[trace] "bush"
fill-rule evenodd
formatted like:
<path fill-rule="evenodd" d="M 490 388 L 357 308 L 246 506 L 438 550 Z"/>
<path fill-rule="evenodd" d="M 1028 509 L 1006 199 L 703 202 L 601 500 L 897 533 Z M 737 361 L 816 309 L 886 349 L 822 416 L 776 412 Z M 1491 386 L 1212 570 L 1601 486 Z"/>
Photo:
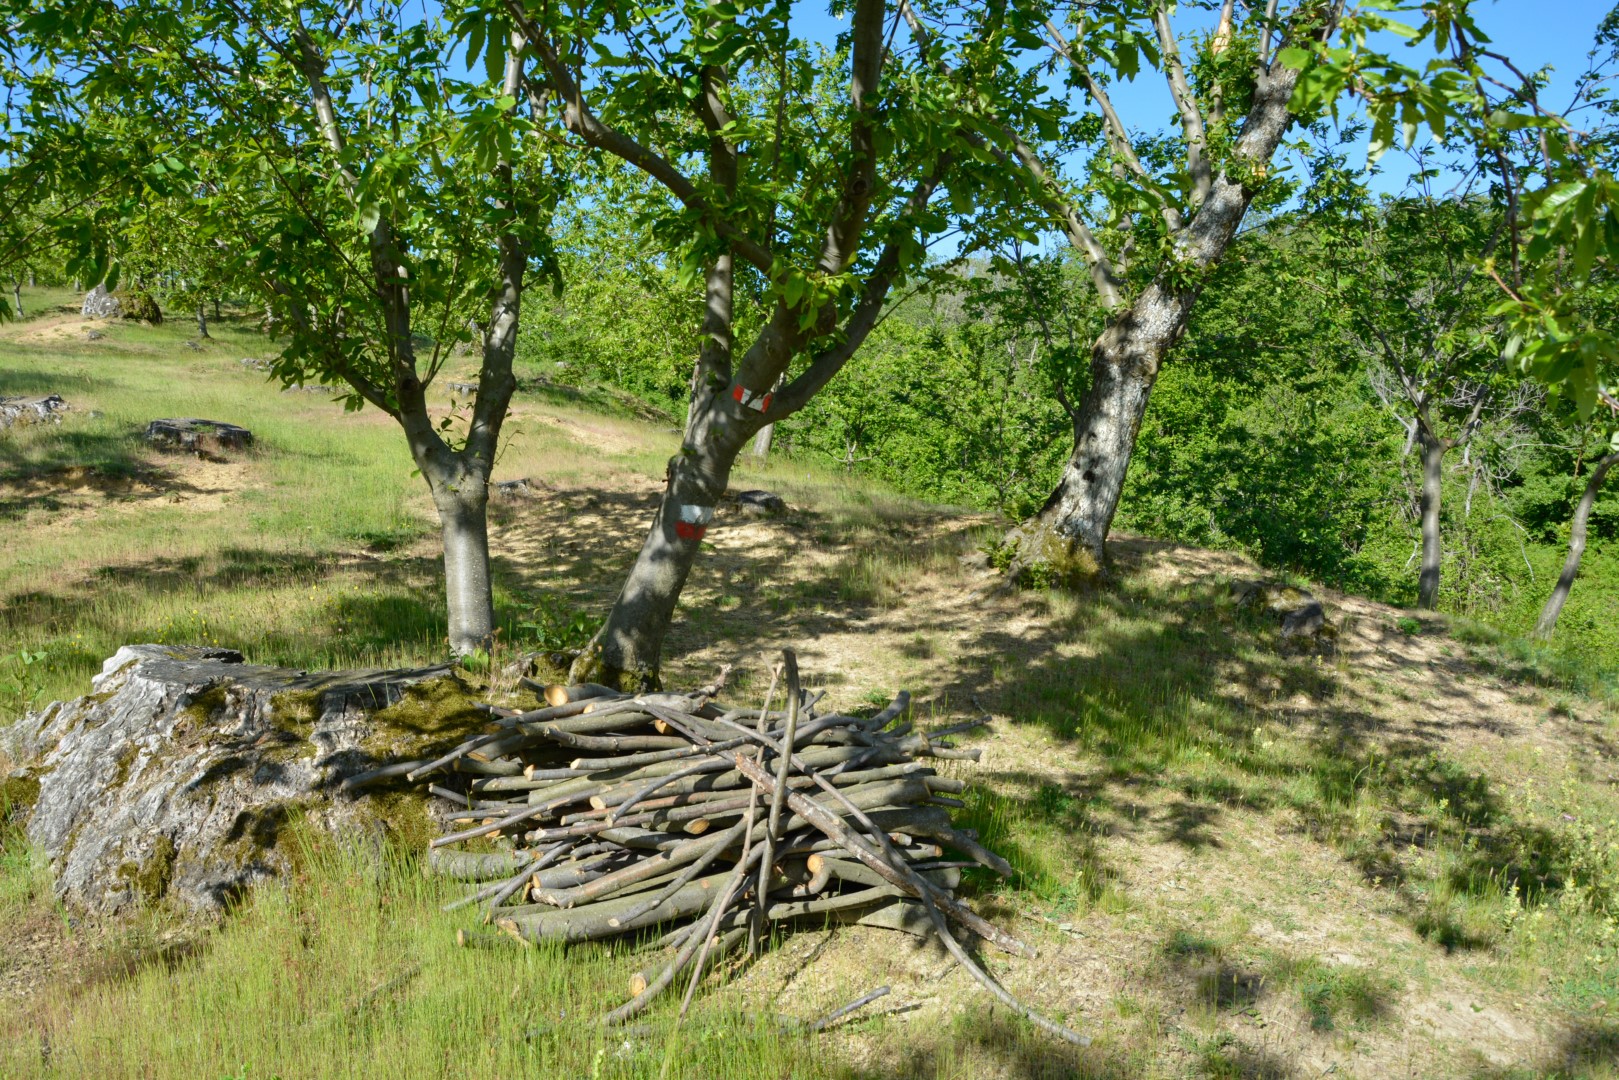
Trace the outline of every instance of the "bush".
<path fill-rule="evenodd" d="M 122 305 L 122 317 L 127 320 L 138 320 L 153 325 L 160 325 L 164 319 L 161 310 L 153 295 L 143 289 L 117 293 L 116 297 Z"/>

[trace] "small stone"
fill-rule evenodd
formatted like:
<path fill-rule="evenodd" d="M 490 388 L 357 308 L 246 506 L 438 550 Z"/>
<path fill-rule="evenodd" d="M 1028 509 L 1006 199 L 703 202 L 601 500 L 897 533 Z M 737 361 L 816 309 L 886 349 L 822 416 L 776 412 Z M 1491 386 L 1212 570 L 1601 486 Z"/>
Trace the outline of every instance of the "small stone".
<path fill-rule="evenodd" d="M 34 424 L 61 423 L 61 414 L 70 407 L 59 395 L 52 394 L 38 399 L 18 397 L 0 397 L 0 429 Z"/>
<path fill-rule="evenodd" d="M 741 512 L 748 516 L 776 516 L 788 512 L 788 506 L 780 496 L 770 492 L 761 490 L 749 490 L 736 493 L 734 498 Z"/>
<path fill-rule="evenodd" d="M 271 361 L 259 358 L 245 357 L 237 361 L 246 368 L 257 371 L 266 371 L 270 369 L 272 365 Z"/>
<path fill-rule="evenodd" d="M 123 316 L 123 306 L 119 299 L 108 292 L 104 286 L 98 284 L 86 294 L 81 310 L 82 315 L 87 318 L 115 319 Z"/>
<path fill-rule="evenodd" d="M 191 418 L 153 420 L 145 431 L 146 439 L 161 449 L 200 453 L 245 450 L 253 445 L 253 435 L 249 430 L 229 423 Z"/>
<path fill-rule="evenodd" d="M 449 382 L 448 387 L 453 397 L 470 397 L 475 395 L 478 389 L 478 384 L 467 382 Z"/>
<path fill-rule="evenodd" d="M 87 341 L 96 341 L 104 339 L 107 335 L 103 330 L 93 328 L 86 331 L 86 337 Z"/>

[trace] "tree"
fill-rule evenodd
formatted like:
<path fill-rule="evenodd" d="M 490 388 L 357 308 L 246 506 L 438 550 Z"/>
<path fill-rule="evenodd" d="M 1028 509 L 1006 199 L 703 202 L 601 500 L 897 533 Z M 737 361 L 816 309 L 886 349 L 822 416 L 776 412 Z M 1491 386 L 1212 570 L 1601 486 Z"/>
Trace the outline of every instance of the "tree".
<path fill-rule="evenodd" d="M 1619 452 L 1619 338 L 1606 317 L 1615 256 L 1619 254 L 1619 181 L 1614 174 L 1614 149 L 1619 141 L 1605 87 L 1619 41 L 1619 8 L 1609 14 L 1599 29 L 1591 67 L 1581 79 L 1572 106 L 1561 114 L 1542 104 L 1543 75 L 1524 71 L 1495 48 L 1470 15 L 1470 0 L 1448 0 L 1422 6 L 1423 22 L 1412 27 L 1378 11 L 1360 11 L 1345 21 L 1341 45 L 1316 44 L 1294 104 L 1304 111 L 1330 107 L 1350 88 L 1364 101 L 1373 125 L 1373 156 L 1401 141 L 1409 148 L 1420 129 L 1471 146 L 1494 183 L 1494 194 L 1504 206 L 1505 236 L 1500 251 L 1479 254 L 1483 270 L 1493 278 L 1503 297 L 1494 310 L 1513 341 L 1520 368 L 1574 404 L 1582 418 L 1607 413 L 1611 447 Z M 1583 494 L 1577 505 L 1569 556 L 1536 631 L 1550 635 L 1579 565 L 1589 505 Z M 1419 70 L 1370 44 L 1379 33 L 1433 46 L 1439 58 Z M 1580 110 L 1592 111 L 1600 122 L 1586 130 L 1575 123 Z"/>
<path fill-rule="evenodd" d="M 569 132 L 586 148 L 621 159 L 659 183 L 668 199 L 650 214 L 650 226 L 669 258 L 702 283 L 701 342 L 681 449 L 667 464 L 665 491 L 645 541 L 600 631 L 572 667 L 572 679 L 653 686 L 675 606 L 736 457 L 762 427 L 796 413 L 846 365 L 876 324 L 892 288 L 923 264 L 927 238 L 943 232 L 949 217 L 933 204 L 941 191 L 965 211 L 978 188 L 999 182 L 993 160 L 960 134 L 980 98 L 996 93 L 999 39 L 994 33 L 961 60 L 961 77 L 943 75 L 897 37 L 893 6 L 883 0 L 857 0 L 849 6 L 850 26 L 833 52 L 819 51 L 792 33 L 788 4 L 755 2 L 692 8 L 603 1 L 532 8 L 509 0 L 485 16 L 489 35 L 515 26 L 538 60 L 537 76 Z M 760 327 L 749 340 L 737 338 L 738 279 L 762 301 Z M 992 65 L 979 84 L 972 83 L 980 65 Z"/>
<path fill-rule="evenodd" d="M 517 43 L 480 40 L 468 63 L 486 77 L 461 78 L 446 25 L 458 12 L 446 7 L 409 19 L 389 0 L 287 6 L 250 0 L 187 0 L 123 5 L 58 0 L 16 6 L 6 17 L 32 49 L 32 67 L 63 72 L 79 101 L 116 109 L 124 144 L 150 147 L 165 185 L 153 195 L 183 194 L 201 227 L 200 242 L 223 241 L 240 280 L 258 290 L 290 337 L 273 371 L 284 382 L 346 382 L 350 409 L 369 403 L 397 421 L 438 509 L 443 539 L 450 646 L 459 655 L 485 647 L 494 628 L 486 522 L 487 483 L 514 385 L 511 363 L 525 286 L 535 265 L 549 266 L 544 227 L 558 181 L 518 105 L 524 96 L 524 66 Z M 482 343 L 478 389 L 462 432 L 432 414 L 426 392 L 475 315 Z"/>
<path fill-rule="evenodd" d="M 1149 397 L 1163 362 L 1182 333 L 1209 272 L 1224 255 L 1252 204 L 1279 196 L 1270 163 L 1295 119 L 1288 106 L 1300 73 L 1291 60 L 1295 45 L 1331 35 L 1340 5 L 1305 0 L 1279 16 L 1275 3 L 1240 18 L 1233 0 L 1225 0 L 1214 32 L 1193 42 L 1189 59 L 1171 21 L 1173 5 L 1156 0 L 1104 6 L 1037 5 L 1038 42 L 1065 71 L 1073 138 L 1087 138 L 1093 150 L 1084 187 L 1063 180 L 1047 155 L 1015 136 L 1013 155 L 1048 222 L 1057 226 L 1088 267 L 1090 283 L 1106 320 L 1089 353 L 1088 385 L 1071 410 L 1073 449 L 1055 488 L 1039 512 L 1008 535 L 1015 575 L 1044 564 L 1060 579 L 1102 570 L 1107 539 Z M 1107 89 L 1112 79 L 1134 77 L 1143 58 L 1160 70 L 1178 114 L 1179 153 L 1132 136 L 1114 107 Z"/>
<path fill-rule="evenodd" d="M 1512 391 L 1509 345 L 1488 313 L 1495 301 L 1494 287 L 1479 269 L 1478 256 L 1490 248 L 1503 228 L 1499 215 L 1482 201 L 1464 198 L 1438 199 L 1428 190 L 1377 205 L 1363 201 L 1342 229 L 1324 229 L 1332 238 L 1326 259 L 1331 269 L 1331 293 L 1346 340 L 1365 359 L 1376 396 L 1405 429 L 1407 453 L 1418 448 L 1421 462 L 1419 608 L 1434 609 L 1438 602 L 1442 559 L 1441 510 L 1445 459 L 1450 452 L 1469 447 L 1487 422 L 1525 408 L 1528 399 Z"/>

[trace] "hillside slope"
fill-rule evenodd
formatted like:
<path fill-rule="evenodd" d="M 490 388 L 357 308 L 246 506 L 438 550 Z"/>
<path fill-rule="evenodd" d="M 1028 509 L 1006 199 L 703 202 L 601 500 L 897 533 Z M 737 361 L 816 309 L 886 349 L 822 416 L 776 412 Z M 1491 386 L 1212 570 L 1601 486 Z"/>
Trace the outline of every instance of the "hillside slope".
<path fill-rule="evenodd" d="M 852 1076 L 1614 1076 L 1619 1050 L 1619 739 L 1612 704 L 1582 697 L 1431 620 L 1349 596 L 1319 592 L 1339 633 L 1327 651 L 1285 649 L 1273 622 L 1238 609 L 1229 583 L 1264 576 L 1242 557 L 1125 537 L 1115 541 L 1116 580 L 1093 593 L 1007 592 L 969 557 L 995 527 L 982 516 L 915 502 L 842 475 L 777 461 L 741 468 L 735 486 L 776 490 L 794 509 L 772 520 L 721 510 L 670 640 L 666 682 L 688 685 L 733 662 L 738 697 L 762 691 L 773 656 L 786 645 L 836 706 L 857 706 L 909 687 L 924 726 L 989 712 L 993 725 L 965 742 L 984 749 L 966 818 L 1020 869 L 1014 882 L 976 881 L 977 902 L 1041 949 L 1038 960 L 988 959 L 1012 990 L 1097 1037 L 1092 1049 L 1070 1054 L 988 1010 L 983 995 L 939 954 L 873 930 L 799 934 L 739 975 L 705 1006 L 816 1015 L 883 981 L 895 987 L 890 1013 L 826 1038 L 817 1071 Z M 321 394 L 281 392 L 236 360 L 266 347 L 241 323 L 193 351 L 173 331 L 112 327 L 94 343 L 61 316 L 0 331 L 0 393 L 63 393 L 77 409 L 62 427 L 0 436 L 0 502 L 13 536 L 0 558 L 0 625 L 17 648 L 49 654 L 34 665 L 10 659 L 11 701 L 83 693 L 89 672 L 120 643 L 152 639 L 232 645 L 258 661 L 289 664 L 418 663 L 436 656 L 442 618 L 427 501 L 386 418 L 344 414 Z M 566 646 L 605 608 L 645 529 L 676 434 L 633 418 L 592 412 L 555 391 L 522 394 L 499 478 L 531 477 L 536 494 L 497 506 L 493 536 L 502 620 L 514 644 Z M 203 979 L 209 951 L 229 956 L 229 927 L 162 967 L 124 972 L 126 936 L 53 922 L 12 841 L 0 914 L 31 911 L 0 930 L 0 982 L 23 997 L 7 1028 L 75 1046 L 130 1018 L 141 979 Z M 158 415 L 198 415 L 245 424 L 261 435 L 254 453 L 225 463 L 155 455 L 130 433 Z"/>

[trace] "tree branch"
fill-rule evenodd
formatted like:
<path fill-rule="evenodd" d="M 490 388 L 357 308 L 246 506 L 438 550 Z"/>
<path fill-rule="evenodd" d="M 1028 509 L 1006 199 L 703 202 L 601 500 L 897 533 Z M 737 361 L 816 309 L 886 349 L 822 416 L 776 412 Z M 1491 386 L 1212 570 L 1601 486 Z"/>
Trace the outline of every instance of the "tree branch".
<path fill-rule="evenodd" d="M 1034 180 L 1037 197 L 1085 260 L 1094 286 L 1105 309 L 1111 311 L 1123 305 L 1123 285 L 1107 252 L 1091 232 L 1079 213 L 1076 205 L 1056 184 L 1035 152 L 1017 133 L 987 117 L 985 122 L 998 131 L 1013 148 L 1015 158 Z M 900 11 L 919 43 L 925 47 L 930 34 L 916 15 L 908 0 L 900 0 Z M 1012 164 L 1004 152 L 967 133 L 965 137 L 976 145 L 983 146 L 1002 160 Z M 949 77 L 954 74 L 949 65 L 936 58 L 933 63 Z"/>
<path fill-rule="evenodd" d="M 1102 114 L 1109 143 L 1115 154 L 1131 174 L 1141 181 L 1150 194 L 1155 186 L 1139 158 L 1127 131 L 1104 87 L 1094 78 L 1087 65 L 1075 55 L 1070 44 L 1053 21 L 1048 19 L 1045 25 L 1055 51 L 1069 63 L 1080 77 L 1088 93 L 1097 104 Z M 1161 207 L 1166 225 L 1171 231 L 1178 231 L 1181 226 L 1181 215 L 1177 209 L 1161 201 Z"/>
<path fill-rule="evenodd" d="M 1211 164 L 1207 158 L 1207 143 L 1204 122 L 1187 79 L 1166 7 L 1159 5 L 1154 12 L 1153 19 L 1163 56 L 1165 77 L 1181 117 L 1182 139 L 1187 151 L 1187 168 L 1193 182 L 1192 204 L 1195 209 L 1206 199 L 1212 186 Z"/>
<path fill-rule="evenodd" d="M 592 112 L 577 81 L 560 58 L 538 24 L 531 19 L 519 0 L 504 0 L 504 4 L 527 41 L 534 49 L 545 71 L 548 87 L 559 101 L 565 126 L 588 144 L 611 153 L 644 172 L 660 183 L 687 207 L 700 215 L 731 243 L 736 254 L 766 274 L 772 265 L 768 251 L 713 208 L 697 189 L 696 185 L 664 157 L 603 121 Z"/>
<path fill-rule="evenodd" d="M 879 83 L 883 58 L 883 32 L 886 0 L 856 0 L 852 30 L 852 54 L 849 96 L 850 116 L 850 162 L 838 208 L 828 229 L 819 264 L 821 271 L 829 276 L 843 273 L 854 259 L 876 185 L 876 164 L 874 99 Z"/>

